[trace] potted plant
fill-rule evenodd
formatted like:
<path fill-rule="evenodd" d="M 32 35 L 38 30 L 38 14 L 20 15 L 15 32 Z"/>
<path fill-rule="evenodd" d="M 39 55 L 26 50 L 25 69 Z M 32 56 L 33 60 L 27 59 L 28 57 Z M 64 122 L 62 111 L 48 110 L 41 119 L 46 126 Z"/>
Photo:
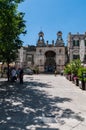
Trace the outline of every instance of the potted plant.
<path fill-rule="evenodd" d="M 64 70 L 64 73 L 67 79 L 71 81 L 71 71 L 70 64 L 67 64 Z"/>
<path fill-rule="evenodd" d="M 74 84 L 77 86 L 79 86 L 79 81 L 78 76 L 74 76 Z"/>
<path fill-rule="evenodd" d="M 65 73 L 68 75 L 68 79 L 71 81 L 73 81 L 77 86 L 78 84 L 78 69 L 79 69 L 81 65 L 81 61 L 78 59 L 76 60 L 71 61 L 68 65 L 67 63 L 67 67 L 66 65 L 64 72 Z"/>
<path fill-rule="evenodd" d="M 71 74 L 72 72 L 71 76 L 73 76 L 71 78 L 74 83 L 78 86 L 79 82 L 78 77 L 78 71 L 81 66 L 81 61 L 79 59 L 71 61 L 70 65 L 71 63 Z"/>
<path fill-rule="evenodd" d="M 82 90 L 86 90 L 86 68 L 82 67 L 80 67 L 78 71 L 79 82 L 79 86 Z"/>

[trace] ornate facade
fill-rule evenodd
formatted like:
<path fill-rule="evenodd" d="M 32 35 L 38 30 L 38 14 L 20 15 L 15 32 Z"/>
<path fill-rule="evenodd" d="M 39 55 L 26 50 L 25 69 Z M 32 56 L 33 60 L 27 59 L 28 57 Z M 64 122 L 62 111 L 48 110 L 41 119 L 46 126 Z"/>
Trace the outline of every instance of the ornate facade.
<path fill-rule="evenodd" d="M 45 42 L 44 35 L 44 33 L 42 31 L 38 33 L 38 40 L 36 46 L 34 46 L 22 47 L 19 51 L 18 57 L 17 62 L 16 60 L 17 65 L 22 65 L 24 67 L 32 67 L 36 66 L 38 67 L 40 72 L 54 72 L 56 70 L 59 72 L 64 69 L 64 67 L 67 61 L 66 48 L 64 44 L 64 42 L 62 38 L 62 33 L 60 30 L 57 34 L 57 38 L 55 44 L 53 39 L 51 44 L 47 42 Z"/>
<path fill-rule="evenodd" d="M 55 43 L 53 39 L 52 42 L 52 43 L 45 42 L 44 35 L 44 33 L 42 31 L 38 33 L 38 40 L 36 46 L 34 46 L 22 47 L 19 51 L 18 57 L 17 62 L 16 60 L 17 65 L 22 65 L 24 67 L 32 67 L 36 66 L 38 67 L 40 72 L 54 72 L 56 69 L 59 72 L 64 69 L 64 67 L 66 63 L 71 61 L 75 59 L 80 59 L 82 63 L 85 63 L 86 65 L 86 32 L 83 34 L 78 34 L 80 33 L 74 34 L 69 33 L 68 35 L 67 44 L 67 48 L 64 44 L 64 42 L 62 38 L 62 33 L 60 30 L 57 34 L 57 38 Z"/>
<path fill-rule="evenodd" d="M 80 33 L 74 34 L 69 33 L 68 36 L 68 46 L 67 44 L 68 51 L 69 61 L 71 61 L 75 59 L 79 59 L 82 61 L 80 62 L 86 63 L 86 32 L 83 34 L 78 34 Z"/>

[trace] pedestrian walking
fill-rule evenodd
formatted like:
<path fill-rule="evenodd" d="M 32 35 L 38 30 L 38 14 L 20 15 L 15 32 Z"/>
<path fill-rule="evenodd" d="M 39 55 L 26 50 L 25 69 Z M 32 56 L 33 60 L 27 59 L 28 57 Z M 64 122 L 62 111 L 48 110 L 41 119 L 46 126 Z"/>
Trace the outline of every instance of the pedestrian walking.
<path fill-rule="evenodd" d="M 11 71 L 11 75 L 12 79 L 11 77 L 12 82 L 15 82 L 17 80 L 16 73 L 16 69 L 14 67 Z"/>
<path fill-rule="evenodd" d="M 57 70 L 56 69 L 54 73 L 56 77 L 57 74 Z"/>
<path fill-rule="evenodd" d="M 17 80 L 19 80 L 19 77 L 21 68 L 18 68 L 16 72 L 17 74 Z"/>
<path fill-rule="evenodd" d="M 23 84 L 23 69 L 20 69 L 19 80 L 20 80 L 20 84 Z"/>

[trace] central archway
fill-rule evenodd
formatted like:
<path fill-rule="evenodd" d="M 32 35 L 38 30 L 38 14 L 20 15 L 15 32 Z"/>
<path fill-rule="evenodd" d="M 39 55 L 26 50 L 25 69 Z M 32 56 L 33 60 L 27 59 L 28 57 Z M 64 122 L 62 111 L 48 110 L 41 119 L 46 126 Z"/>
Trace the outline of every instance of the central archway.
<path fill-rule="evenodd" d="M 55 62 L 56 53 L 53 51 L 47 51 L 45 54 L 46 59 L 45 62 L 45 72 L 54 72 L 56 68 L 56 60 Z"/>

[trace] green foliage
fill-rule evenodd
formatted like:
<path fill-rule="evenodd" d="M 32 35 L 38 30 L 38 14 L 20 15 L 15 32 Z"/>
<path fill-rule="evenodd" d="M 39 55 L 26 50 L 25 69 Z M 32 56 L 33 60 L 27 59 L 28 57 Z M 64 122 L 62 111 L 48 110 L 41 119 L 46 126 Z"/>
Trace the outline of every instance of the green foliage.
<path fill-rule="evenodd" d="M 9 72 L 9 63 L 15 61 L 15 60 L 17 56 L 18 49 L 22 46 L 23 41 L 21 41 L 20 36 L 20 34 L 24 34 L 26 33 L 25 29 L 26 25 L 25 27 L 25 21 L 23 20 L 24 16 L 24 13 L 20 12 L 17 11 L 18 5 L 19 3 L 23 1 L 24 0 L 0 0 L 0 61 L 5 62 L 7 62 L 8 70 L 8 74 Z M 9 73 L 8 75 L 8 82 L 9 80 Z"/>
<path fill-rule="evenodd" d="M 71 71 L 70 64 L 67 64 L 64 70 L 64 74 L 71 74 Z"/>
<path fill-rule="evenodd" d="M 82 67 L 80 67 L 78 71 L 78 72 L 79 81 L 80 80 L 83 81 L 81 80 L 86 81 L 86 68 Z"/>
<path fill-rule="evenodd" d="M 78 59 L 76 60 L 74 60 L 70 62 L 71 72 L 72 73 L 75 75 L 79 74 L 78 73 L 78 69 L 79 69 L 81 65 L 81 61 Z"/>
<path fill-rule="evenodd" d="M 78 70 L 81 66 L 81 61 L 78 59 L 76 60 L 71 61 L 69 64 L 67 64 L 64 70 L 64 73 L 67 74 L 72 74 L 77 75 L 78 74 Z"/>
<path fill-rule="evenodd" d="M 38 66 L 35 66 L 33 70 L 34 72 L 34 73 L 38 74 L 39 73 L 39 69 Z"/>
<path fill-rule="evenodd" d="M 0 0 L 0 2 L 4 2 L 3 3 L 5 2 L 12 3 L 19 3 L 25 1 L 23 0 Z"/>
<path fill-rule="evenodd" d="M 7 62 L 9 62 L 9 63 L 15 60 L 17 56 L 17 53 L 18 49 L 22 46 L 23 41 L 21 41 L 20 36 L 20 34 L 24 34 L 26 33 L 25 28 L 25 21 L 23 20 L 24 16 L 24 13 L 19 12 L 17 11 L 18 3 L 22 2 L 24 0 L 0 0 L 0 60 Z"/>

